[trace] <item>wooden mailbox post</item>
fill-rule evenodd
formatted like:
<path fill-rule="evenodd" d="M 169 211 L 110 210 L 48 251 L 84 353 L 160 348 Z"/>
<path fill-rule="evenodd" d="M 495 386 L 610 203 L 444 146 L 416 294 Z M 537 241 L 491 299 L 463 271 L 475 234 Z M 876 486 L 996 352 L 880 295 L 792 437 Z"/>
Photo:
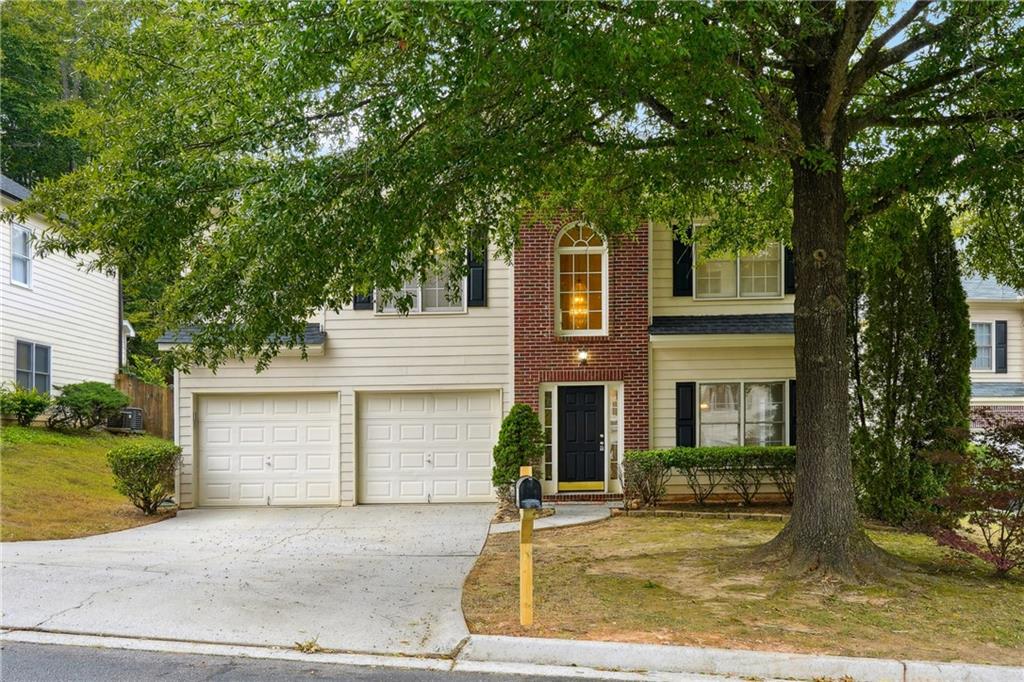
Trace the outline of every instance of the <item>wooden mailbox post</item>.
<path fill-rule="evenodd" d="M 520 537 L 520 622 L 522 626 L 531 626 L 533 621 L 533 549 L 532 540 L 534 519 L 537 511 L 541 506 L 542 492 L 540 482 L 532 476 L 532 466 L 520 467 L 520 478 L 516 484 L 516 503 L 520 511 L 521 520 Z"/>

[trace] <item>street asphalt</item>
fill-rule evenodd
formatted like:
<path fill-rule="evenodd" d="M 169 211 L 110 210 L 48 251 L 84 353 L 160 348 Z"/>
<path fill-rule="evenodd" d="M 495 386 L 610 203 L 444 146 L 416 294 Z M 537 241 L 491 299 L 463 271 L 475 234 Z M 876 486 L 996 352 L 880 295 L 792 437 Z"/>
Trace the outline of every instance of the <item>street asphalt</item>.
<path fill-rule="evenodd" d="M 261 659 L 134 651 L 115 649 L 5 642 L 0 647 L 0 679 L 4 682 L 147 682 L 154 680 L 181 682 L 247 682 L 256 680 L 268 682 L 337 680 L 364 682 L 390 681 L 399 682 L 523 682 L 540 678 L 510 675 L 428 671 Z M 547 681 L 566 682 L 571 678 L 542 678 Z"/>

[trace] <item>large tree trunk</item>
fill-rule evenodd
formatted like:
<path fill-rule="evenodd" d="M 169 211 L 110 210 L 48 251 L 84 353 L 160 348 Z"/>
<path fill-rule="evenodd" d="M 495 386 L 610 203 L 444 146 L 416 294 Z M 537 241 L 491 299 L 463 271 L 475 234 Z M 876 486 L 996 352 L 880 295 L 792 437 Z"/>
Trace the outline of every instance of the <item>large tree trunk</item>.
<path fill-rule="evenodd" d="M 848 230 L 845 219 L 846 199 L 843 181 L 845 142 L 841 126 L 823 120 L 824 96 L 830 89 L 828 64 L 822 63 L 795 70 L 798 116 L 805 149 L 828 153 L 831 162 L 796 157 L 791 163 L 793 183 L 793 219 L 792 236 L 796 274 L 795 315 L 795 357 L 797 384 L 797 439 L 796 484 L 791 519 L 780 534 L 762 550 L 764 554 L 785 562 L 792 574 L 813 572 L 855 579 L 882 571 L 886 555 L 869 541 L 858 521 L 849 436 L 849 372 L 847 338 L 848 301 L 846 255 Z"/>

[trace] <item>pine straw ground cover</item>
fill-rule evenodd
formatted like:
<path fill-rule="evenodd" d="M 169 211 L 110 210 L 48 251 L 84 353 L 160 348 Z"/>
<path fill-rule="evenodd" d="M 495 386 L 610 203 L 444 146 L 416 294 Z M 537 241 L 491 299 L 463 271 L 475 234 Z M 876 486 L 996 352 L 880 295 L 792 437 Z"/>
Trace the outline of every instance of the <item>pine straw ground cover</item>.
<path fill-rule="evenodd" d="M 147 524 L 173 516 L 173 511 L 146 517 L 114 489 L 114 479 L 106 460 L 106 454 L 114 446 L 125 442 L 126 437 L 101 432 L 63 433 L 37 427 L 4 426 L 0 432 L 0 539 L 7 541 L 65 539 L 121 530 Z"/>
<path fill-rule="evenodd" d="M 1024 665 L 1024 576 L 998 579 L 981 562 L 954 560 L 928 537 L 889 531 L 871 531 L 872 539 L 913 567 L 901 579 L 882 585 L 859 586 L 789 581 L 776 574 L 765 575 L 738 561 L 748 549 L 770 539 L 781 527 L 781 522 L 687 518 L 616 518 L 586 526 L 535 532 L 535 625 L 527 631 L 518 624 L 518 534 L 491 535 L 465 586 L 463 605 L 470 632 L 478 633 L 760 649 L 764 650 Z"/>

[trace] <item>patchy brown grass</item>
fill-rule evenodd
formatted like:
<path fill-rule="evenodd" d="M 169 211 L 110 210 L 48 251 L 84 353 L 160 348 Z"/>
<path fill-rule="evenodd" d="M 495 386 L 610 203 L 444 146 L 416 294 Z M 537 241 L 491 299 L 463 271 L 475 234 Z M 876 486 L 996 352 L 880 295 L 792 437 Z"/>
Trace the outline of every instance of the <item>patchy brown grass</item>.
<path fill-rule="evenodd" d="M 114 489 L 114 480 L 106 461 L 106 454 L 114 445 L 124 442 L 124 437 L 104 433 L 66 434 L 35 427 L 8 426 L 0 430 L 0 540 L 9 541 L 67 539 L 126 529 L 161 520 L 174 513 L 146 517 Z"/>
<path fill-rule="evenodd" d="M 897 581 L 867 586 L 795 582 L 744 563 L 748 550 L 772 538 L 782 527 L 780 522 L 694 518 L 617 518 L 593 525 L 539 531 L 535 536 L 535 625 L 527 630 L 518 625 L 518 538 L 513 534 L 492 536 L 467 581 L 462 605 L 471 631 L 478 633 L 744 648 L 843 655 L 964 661 L 1024 665 L 1024 578 L 996 579 L 981 562 L 953 561 L 927 537 L 890 531 L 870 531 L 873 540 L 914 567 Z"/>

